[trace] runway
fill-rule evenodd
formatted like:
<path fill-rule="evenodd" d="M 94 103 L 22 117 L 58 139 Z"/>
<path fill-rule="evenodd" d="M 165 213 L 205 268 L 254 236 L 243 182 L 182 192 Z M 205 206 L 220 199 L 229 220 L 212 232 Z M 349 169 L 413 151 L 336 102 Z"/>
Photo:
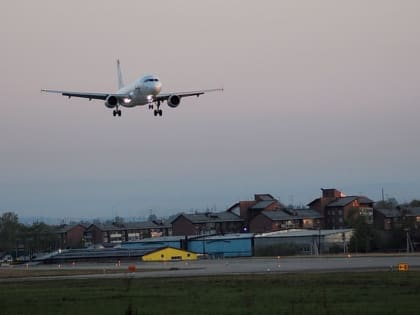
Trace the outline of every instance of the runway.
<path fill-rule="evenodd" d="M 175 262 L 163 262 L 148 263 L 139 261 L 135 262 L 125 262 L 120 264 L 102 263 L 91 263 L 58 265 L 16 266 L 12 269 L 31 271 L 26 274 L 12 278 L 2 277 L 2 270 L 6 270 L 3 266 L 0 270 L 0 281 L 5 282 L 13 281 L 67 279 L 110 278 L 132 277 L 137 278 L 206 276 L 252 274 L 286 273 L 352 271 L 382 271 L 397 270 L 400 263 L 408 264 L 411 270 L 420 268 L 420 255 L 391 256 L 360 256 L 322 257 L 291 257 L 259 258 L 246 258 L 203 260 L 188 262 L 179 261 Z M 128 271 L 128 266 L 136 266 L 137 272 Z M 39 272 L 43 275 L 30 276 Z M 79 274 L 73 275 L 74 270 Z M 94 270 L 95 274 L 88 274 Z"/>

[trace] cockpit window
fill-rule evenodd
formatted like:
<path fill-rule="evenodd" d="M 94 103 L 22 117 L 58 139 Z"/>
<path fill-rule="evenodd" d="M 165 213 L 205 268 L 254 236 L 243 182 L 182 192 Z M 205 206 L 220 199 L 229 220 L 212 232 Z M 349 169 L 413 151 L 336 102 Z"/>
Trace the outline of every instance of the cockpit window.
<path fill-rule="evenodd" d="M 147 79 L 143 82 L 159 82 L 159 80 L 155 78 L 149 78 L 151 79 Z"/>

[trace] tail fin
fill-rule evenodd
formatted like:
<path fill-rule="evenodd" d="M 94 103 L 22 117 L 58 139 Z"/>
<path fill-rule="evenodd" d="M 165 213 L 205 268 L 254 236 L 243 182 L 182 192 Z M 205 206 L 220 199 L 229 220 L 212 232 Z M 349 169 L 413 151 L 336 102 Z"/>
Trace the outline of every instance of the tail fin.
<path fill-rule="evenodd" d="M 125 84 L 124 85 L 124 81 L 122 75 L 120 63 L 119 59 L 117 59 L 117 67 L 118 81 L 118 85 L 119 89 L 123 88 Z"/>

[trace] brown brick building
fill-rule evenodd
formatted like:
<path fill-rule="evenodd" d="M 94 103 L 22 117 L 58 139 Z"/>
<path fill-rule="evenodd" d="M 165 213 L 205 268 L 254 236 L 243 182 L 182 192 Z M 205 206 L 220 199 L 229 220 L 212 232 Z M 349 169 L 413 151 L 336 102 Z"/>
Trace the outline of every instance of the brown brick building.
<path fill-rule="evenodd" d="M 401 228 L 402 224 L 402 214 L 400 210 L 396 209 L 376 209 L 375 207 L 374 212 L 374 218 L 375 226 L 380 229 L 387 231 L 392 230 L 397 228 Z"/>
<path fill-rule="evenodd" d="M 77 224 L 75 225 L 64 225 L 60 226 L 57 232 L 59 236 L 60 244 L 60 248 L 80 248 L 84 246 L 84 234 L 87 228 L 83 225 L 81 224 Z"/>
<path fill-rule="evenodd" d="M 364 216 L 367 223 L 372 224 L 373 222 L 373 209 L 374 201 L 364 196 L 347 196 L 335 189 L 322 189 L 322 197 L 314 200 L 307 205 L 312 209 L 318 211 L 324 218 L 324 227 L 328 229 L 340 229 L 346 227 L 346 220 L 351 216 Z"/>
<path fill-rule="evenodd" d="M 207 212 L 209 213 L 186 214 L 184 213 L 179 215 L 171 222 L 172 226 L 172 232 L 174 236 L 181 235 L 191 235 L 214 234 L 237 233 L 241 232 L 245 221 L 235 214 L 230 212 L 221 212 L 215 213 Z"/>
<path fill-rule="evenodd" d="M 171 235 L 171 226 L 161 221 L 147 221 L 145 222 L 130 222 L 117 224 L 117 223 L 105 225 L 103 224 L 91 224 L 86 230 L 84 234 L 86 245 L 101 244 L 112 244 L 152 237 L 161 236 L 166 236 Z"/>
<path fill-rule="evenodd" d="M 259 214 L 263 211 L 277 211 L 285 208 L 279 201 L 269 194 L 254 194 L 254 200 L 250 201 L 240 201 L 229 208 L 227 211 L 235 214 L 244 220 L 245 224 L 248 225 L 251 219 Z"/>
<path fill-rule="evenodd" d="M 322 227 L 322 216 L 316 211 L 308 209 L 283 209 L 285 210 L 267 211 L 263 211 L 250 220 L 249 227 L 251 233 L 263 233 L 289 229 L 317 229 Z"/>

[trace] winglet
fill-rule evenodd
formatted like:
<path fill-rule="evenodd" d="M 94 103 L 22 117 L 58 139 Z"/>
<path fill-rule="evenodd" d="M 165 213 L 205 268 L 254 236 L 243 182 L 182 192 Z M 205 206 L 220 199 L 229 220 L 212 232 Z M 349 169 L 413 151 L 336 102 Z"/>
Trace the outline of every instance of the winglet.
<path fill-rule="evenodd" d="M 118 81 L 118 85 L 119 89 L 123 88 L 124 86 L 125 85 L 123 80 L 121 68 L 119 59 L 117 59 L 117 67 Z"/>

